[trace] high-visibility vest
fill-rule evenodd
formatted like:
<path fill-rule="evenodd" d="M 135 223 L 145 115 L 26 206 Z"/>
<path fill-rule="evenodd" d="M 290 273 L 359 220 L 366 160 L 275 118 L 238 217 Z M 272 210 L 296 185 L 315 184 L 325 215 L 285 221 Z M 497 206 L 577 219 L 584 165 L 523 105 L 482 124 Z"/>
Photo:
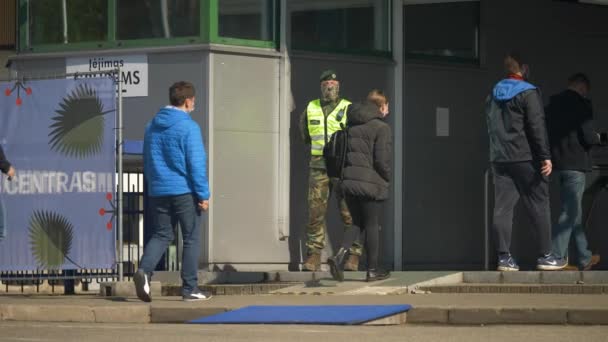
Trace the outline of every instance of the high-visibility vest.
<path fill-rule="evenodd" d="M 323 148 L 333 133 L 341 129 L 340 124 L 346 125 L 346 114 L 348 107 L 351 103 L 350 101 L 342 99 L 330 114 L 326 118 L 323 112 L 319 99 L 309 102 L 307 109 L 307 121 L 308 129 L 311 140 L 311 154 L 319 156 L 323 155 Z"/>

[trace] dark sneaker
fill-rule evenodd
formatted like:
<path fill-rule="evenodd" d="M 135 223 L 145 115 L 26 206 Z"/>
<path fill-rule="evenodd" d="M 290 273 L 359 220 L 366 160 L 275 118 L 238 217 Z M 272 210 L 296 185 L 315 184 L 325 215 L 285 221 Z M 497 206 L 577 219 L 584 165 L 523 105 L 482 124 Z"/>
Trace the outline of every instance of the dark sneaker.
<path fill-rule="evenodd" d="M 564 259 L 558 258 L 554 256 L 554 255 L 550 253 L 542 256 L 537 259 L 537 270 L 543 270 L 547 271 L 560 270 L 565 268 L 568 266 L 568 262 Z"/>
<path fill-rule="evenodd" d="M 141 300 L 145 302 L 150 302 L 152 301 L 151 297 L 150 276 L 140 269 L 134 274 L 133 279 L 135 286 L 137 297 Z"/>
<path fill-rule="evenodd" d="M 184 302 L 185 301 L 202 301 L 209 300 L 212 296 L 211 292 L 205 291 L 201 291 L 197 289 L 195 291 L 189 294 L 185 295 L 182 296 Z"/>
<path fill-rule="evenodd" d="M 498 263 L 497 270 L 500 271 L 519 271 L 519 267 L 514 259 L 509 252 L 506 254 L 500 254 L 498 258 Z"/>
<path fill-rule="evenodd" d="M 367 272 L 366 277 L 366 281 L 369 282 L 382 280 L 386 279 L 390 277 L 390 271 L 383 270 L 379 269 L 369 269 Z"/>

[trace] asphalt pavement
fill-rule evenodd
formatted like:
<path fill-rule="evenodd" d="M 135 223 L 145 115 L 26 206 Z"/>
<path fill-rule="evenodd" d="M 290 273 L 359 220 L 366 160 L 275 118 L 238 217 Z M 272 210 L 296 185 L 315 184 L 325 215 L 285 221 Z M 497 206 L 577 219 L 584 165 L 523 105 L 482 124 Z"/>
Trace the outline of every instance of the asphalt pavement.
<path fill-rule="evenodd" d="M 486 326 L 451 326 L 411 325 L 376 327 L 354 326 L 337 326 L 249 325 L 217 325 L 151 324 L 147 325 L 133 324 L 44 323 L 25 322 L 0 322 L 0 342 L 30 342 L 41 341 L 50 342 L 85 341 L 89 342 L 126 341 L 132 342 L 143 341 L 147 342 L 200 341 L 210 342 L 214 341 L 273 342 L 345 341 L 352 342 L 374 341 L 389 342 L 455 341 L 470 342 L 506 342 L 523 341 L 556 342 L 565 341 L 604 342 L 608 340 L 608 326 L 536 326 L 532 325 Z"/>

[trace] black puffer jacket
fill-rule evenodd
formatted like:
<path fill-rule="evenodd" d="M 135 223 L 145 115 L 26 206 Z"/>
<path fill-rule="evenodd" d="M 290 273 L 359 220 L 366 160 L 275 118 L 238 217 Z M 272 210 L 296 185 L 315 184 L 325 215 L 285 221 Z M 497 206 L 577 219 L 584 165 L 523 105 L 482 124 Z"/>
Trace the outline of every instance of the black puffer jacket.
<path fill-rule="evenodd" d="M 368 103 L 350 105 L 348 119 L 348 128 L 349 132 L 347 157 L 342 185 L 343 190 L 346 195 L 360 197 L 373 200 L 387 200 L 389 195 L 389 184 L 391 176 L 392 152 L 392 139 L 390 127 L 383 121 L 376 105 Z"/>
<path fill-rule="evenodd" d="M 555 169 L 564 170 L 568 170 L 591 171 L 592 166 L 589 152 L 592 146 L 600 143 L 599 139 L 593 128 L 593 119 L 591 102 L 573 90 L 567 90 L 557 95 L 552 96 L 550 104 L 546 109 L 552 158 Z"/>
<path fill-rule="evenodd" d="M 537 161 L 551 159 L 544 112 L 540 94 L 536 87 L 524 81 L 508 78 L 497 83 L 492 94 L 486 101 L 486 111 L 490 145 L 490 161 L 494 163 L 517 162 L 536 160 Z"/>

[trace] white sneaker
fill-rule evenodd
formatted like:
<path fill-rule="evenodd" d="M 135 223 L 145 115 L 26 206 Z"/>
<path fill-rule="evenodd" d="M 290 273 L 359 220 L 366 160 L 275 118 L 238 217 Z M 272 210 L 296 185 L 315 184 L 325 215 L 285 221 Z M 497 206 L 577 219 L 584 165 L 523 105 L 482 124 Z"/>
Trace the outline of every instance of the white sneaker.
<path fill-rule="evenodd" d="M 135 285 L 136 292 L 139 299 L 145 302 L 152 302 L 151 295 L 151 290 L 148 275 L 144 271 L 140 269 L 134 274 L 133 278 Z"/>
<path fill-rule="evenodd" d="M 187 295 L 182 295 L 183 301 L 202 301 L 209 300 L 212 296 L 211 292 L 205 291 L 201 291 L 197 289 L 196 289 L 191 293 Z"/>

